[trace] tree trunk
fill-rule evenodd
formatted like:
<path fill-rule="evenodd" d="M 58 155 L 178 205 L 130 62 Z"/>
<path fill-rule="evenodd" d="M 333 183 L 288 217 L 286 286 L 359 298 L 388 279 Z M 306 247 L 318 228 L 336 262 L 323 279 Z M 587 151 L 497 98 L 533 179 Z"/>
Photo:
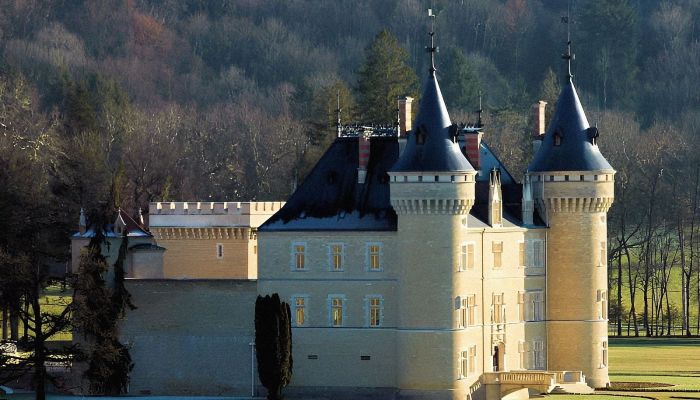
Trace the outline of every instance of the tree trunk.
<path fill-rule="evenodd" d="M 35 400 L 46 400 L 46 396 L 45 385 L 46 381 L 45 352 L 45 338 L 43 332 L 42 319 L 38 317 L 34 319 L 35 323 L 33 330 L 35 334 L 34 347 L 34 358 L 35 364 L 34 368 L 35 380 Z M 39 288 L 37 287 L 35 295 L 32 301 L 32 306 L 34 315 L 39 316 L 41 315 L 41 310 L 39 302 Z"/>
<path fill-rule="evenodd" d="M 7 340 L 8 336 L 8 312 L 7 305 L 3 305 L 2 308 L 2 338 L 3 340 Z"/>

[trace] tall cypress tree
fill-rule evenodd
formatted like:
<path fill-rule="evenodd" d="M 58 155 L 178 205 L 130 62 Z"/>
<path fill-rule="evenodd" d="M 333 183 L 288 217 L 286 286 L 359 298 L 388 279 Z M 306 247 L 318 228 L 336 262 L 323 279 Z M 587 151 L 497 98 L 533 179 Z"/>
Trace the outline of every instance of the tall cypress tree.
<path fill-rule="evenodd" d="M 102 247 L 105 241 L 102 229 L 96 228 L 96 233 L 81 258 L 78 276 L 75 285 L 74 303 L 76 308 L 74 323 L 78 332 L 82 333 L 86 341 L 88 368 L 85 373 L 90 385 L 90 392 L 94 394 L 115 395 L 125 393 L 128 385 L 130 371 L 134 368 L 128 349 L 119 341 L 118 322 L 123 315 L 127 307 L 134 309 L 128 292 L 123 284 L 124 274 L 123 265 L 128 244 L 126 236 L 123 237 L 117 261 L 115 262 L 114 283 L 108 286 L 103 277 L 107 274 L 109 267 L 102 253 Z M 96 227 L 105 226 L 104 219 Z"/>
<path fill-rule="evenodd" d="M 257 296 L 255 310 L 255 337 L 258 374 L 261 382 L 268 392 L 267 399 L 272 400 L 282 399 L 281 390 L 288 385 L 291 379 L 293 365 L 292 350 L 291 316 L 289 304 L 280 301 L 279 297 L 276 293 L 271 296 Z"/>
<path fill-rule="evenodd" d="M 398 96 L 417 96 L 418 81 L 415 72 L 407 65 L 408 53 L 399 43 L 396 37 L 386 30 L 381 30 L 366 50 L 366 59 L 359 71 L 358 88 L 358 110 L 363 121 L 378 124 L 392 124 L 396 119 L 397 100 Z"/>

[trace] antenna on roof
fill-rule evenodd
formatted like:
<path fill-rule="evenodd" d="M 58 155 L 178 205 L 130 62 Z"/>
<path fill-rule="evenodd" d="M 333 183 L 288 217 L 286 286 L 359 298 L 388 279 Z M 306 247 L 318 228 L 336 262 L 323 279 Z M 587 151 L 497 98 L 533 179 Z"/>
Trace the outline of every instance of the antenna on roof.
<path fill-rule="evenodd" d="M 340 92 L 338 88 L 337 93 L 337 107 L 336 111 L 337 117 L 336 123 L 337 133 L 337 137 L 340 137 L 342 132 L 341 116 L 341 112 L 342 110 L 340 106 Z"/>
<path fill-rule="evenodd" d="M 435 36 L 434 28 L 434 24 L 436 16 L 433 12 L 433 8 L 428 8 L 428 16 L 431 20 L 431 26 L 429 34 L 431 42 L 430 41 L 430 46 L 426 47 L 426 49 L 430 54 L 431 59 L 430 76 L 434 76 L 436 71 L 435 64 L 435 54 L 438 50 L 434 43 L 434 34 Z"/>
<path fill-rule="evenodd" d="M 567 24 L 567 48 L 566 52 L 561 56 L 567 63 L 567 76 L 570 81 L 573 76 L 571 69 L 571 61 L 575 59 L 575 54 L 571 50 L 571 43 L 572 43 L 570 35 L 570 26 L 572 22 L 570 18 L 570 0 L 567 6 L 567 15 L 561 18 L 561 22 Z"/>

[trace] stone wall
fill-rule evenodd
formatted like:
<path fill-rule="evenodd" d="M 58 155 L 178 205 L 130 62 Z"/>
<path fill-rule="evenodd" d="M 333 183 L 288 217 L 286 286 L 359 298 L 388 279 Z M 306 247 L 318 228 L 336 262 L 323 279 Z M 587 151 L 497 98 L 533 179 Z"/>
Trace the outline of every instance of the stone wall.
<path fill-rule="evenodd" d="M 121 341 L 131 347 L 131 355 L 134 363 L 129 394 L 178 395 L 226 395 L 249 396 L 251 391 L 251 349 L 249 344 L 254 338 L 254 304 L 257 293 L 255 281 L 233 280 L 127 280 L 126 285 L 132 296 L 137 309 L 129 312 L 121 326 Z"/>

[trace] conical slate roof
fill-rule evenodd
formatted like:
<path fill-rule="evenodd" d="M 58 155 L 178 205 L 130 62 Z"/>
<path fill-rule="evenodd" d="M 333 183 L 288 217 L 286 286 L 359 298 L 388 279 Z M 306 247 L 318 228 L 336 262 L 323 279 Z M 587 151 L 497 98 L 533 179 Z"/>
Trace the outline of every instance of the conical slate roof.
<path fill-rule="evenodd" d="M 406 148 L 391 170 L 393 172 L 424 172 L 475 171 L 463 155 L 454 140 L 454 136 L 450 129 L 452 125 L 434 71 L 432 69 L 430 75 L 426 81 L 420 103 L 418 115 L 413 125 L 413 130 L 408 134 Z"/>
<path fill-rule="evenodd" d="M 563 171 L 577 171 L 614 170 L 601 153 L 595 141 L 597 137 L 597 129 L 590 127 L 571 78 L 569 76 L 558 99 L 554 115 L 545 134 L 541 145 L 528 168 L 529 172 Z M 555 140 L 556 135 L 560 137 Z"/>

